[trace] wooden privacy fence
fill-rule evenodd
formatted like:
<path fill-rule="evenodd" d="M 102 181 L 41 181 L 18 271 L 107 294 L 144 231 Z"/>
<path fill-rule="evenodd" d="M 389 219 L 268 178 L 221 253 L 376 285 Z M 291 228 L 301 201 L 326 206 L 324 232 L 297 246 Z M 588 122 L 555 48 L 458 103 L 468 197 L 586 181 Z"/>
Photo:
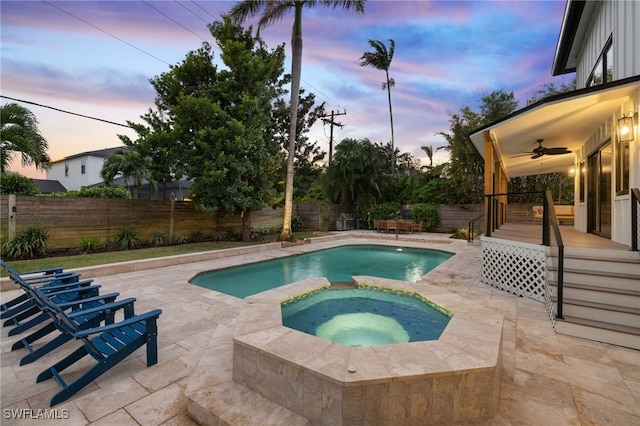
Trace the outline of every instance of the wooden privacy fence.
<path fill-rule="evenodd" d="M 222 213 L 211 215 L 201 212 L 195 203 L 187 201 L 47 197 L 2 195 L 0 199 L 0 235 L 2 239 L 11 238 L 14 232 L 19 232 L 30 227 L 37 227 L 47 230 L 53 248 L 79 248 L 84 237 L 99 238 L 101 242 L 114 241 L 118 233 L 125 227 L 134 228 L 141 240 L 147 240 L 154 234 L 161 233 L 170 238 L 189 238 L 197 232 L 205 236 L 217 236 L 229 233 L 241 234 L 242 220 L 241 216 Z M 295 204 L 293 213 L 303 218 L 305 230 L 335 231 L 335 222 L 341 213 L 349 213 L 349 206 L 318 204 Z M 466 228 L 469 221 L 482 212 L 482 205 L 439 205 L 441 222 L 436 231 L 447 232 L 457 228 Z M 252 213 L 251 228 L 256 230 L 282 227 L 283 208 L 266 208 Z"/>
<path fill-rule="evenodd" d="M 171 238 L 181 237 L 188 238 L 196 232 L 208 236 L 223 235 L 227 233 L 240 233 L 242 228 L 242 218 L 238 215 L 232 215 L 221 213 L 210 215 L 201 212 L 195 203 L 187 201 L 179 201 L 46 197 L 3 195 L 0 199 L 0 234 L 3 239 L 11 238 L 14 234 L 30 227 L 38 227 L 49 231 L 49 239 L 54 248 L 64 248 L 79 247 L 84 237 L 97 237 L 102 242 L 113 241 L 120 230 L 126 227 L 135 229 L 139 237 L 144 241 L 156 233 L 162 233 Z M 323 223 L 344 211 L 344 207 L 333 205 L 325 206 L 310 204 L 294 206 L 294 213 L 303 217 L 305 228 L 314 230 L 322 229 Z M 278 228 L 282 226 L 283 208 L 267 208 L 252 213 L 252 229 Z"/>

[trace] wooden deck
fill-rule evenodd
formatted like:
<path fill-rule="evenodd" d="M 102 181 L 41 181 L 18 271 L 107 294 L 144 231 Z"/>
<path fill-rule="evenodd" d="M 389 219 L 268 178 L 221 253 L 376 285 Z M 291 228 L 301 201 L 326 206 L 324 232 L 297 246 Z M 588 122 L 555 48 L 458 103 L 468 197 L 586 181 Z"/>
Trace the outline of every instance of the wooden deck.
<path fill-rule="evenodd" d="M 564 245 L 567 248 L 593 249 L 602 250 L 616 250 L 629 251 L 630 247 L 592 234 L 588 234 L 574 229 L 572 225 L 561 225 L 560 227 Z M 493 232 L 492 237 L 535 244 L 542 244 L 542 225 L 539 223 L 507 223 L 497 230 Z"/>

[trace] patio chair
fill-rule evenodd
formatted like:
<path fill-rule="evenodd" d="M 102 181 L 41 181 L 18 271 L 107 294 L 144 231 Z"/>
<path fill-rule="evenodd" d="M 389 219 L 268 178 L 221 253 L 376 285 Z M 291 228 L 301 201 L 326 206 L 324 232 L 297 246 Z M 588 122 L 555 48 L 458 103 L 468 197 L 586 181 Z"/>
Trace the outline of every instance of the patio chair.
<path fill-rule="evenodd" d="M 402 219 L 397 221 L 397 229 L 398 233 L 409 233 L 411 230 L 411 225 L 409 221 L 407 220 L 402 220 Z"/>
<path fill-rule="evenodd" d="M 397 232 L 398 228 L 398 221 L 396 220 L 387 220 L 385 221 L 386 227 L 385 225 L 385 230 L 387 233 L 392 232 Z"/>
<path fill-rule="evenodd" d="M 24 291 L 24 286 L 31 286 L 48 287 L 67 283 L 78 282 L 80 275 L 70 271 L 63 271 L 61 267 L 19 273 L 9 266 L 4 260 L 0 259 L 0 264 L 8 273 L 12 281 L 21 286 Z M 29 299 L 30 297 L 26 291 L 23 294 L 5 303 L 0 306 L 0 319 L 12 317 L 18 313 L 30 308 L 33 304 Z"/>
<path fill-rule="evenodd" d="M 140 315 L 136 315 L 119 322 L 95 328 L 81 330 L 67 314 L 45 298 L 46 307 L 56 318 L 55 322 L 56 326 L 76 339 L 82 340 L 82 345 L 70 354 L 38 375 L 36 381 L 38 383 L 53 377 L 61 385 L 62 389 L 54 394 L 50 402 L 50 406 L 54 406 L 65 401 L 141 347 L 146 344 L 146 358 L 147 366 L 151 366 L 157 363 L 157 320 L 162 312 L 159 308 Z M 64 381 L 60 373 L 89 354 L 97 362 L 68 384 Z"/>
<path fill-rule="evenodd" d="M 58 304 L 86 298 L 99 296 L 100 285 L 89 285 L 94 281 L 90 279 L 75 283 L 65 284 L 61 286 L 48 287 L 43 293 L 54 303 Z M 8 335 L 12 336 L 27 330 L 50 318 L 35 301 L 31 295 L 29 302 L 33 305 L 28 309 L 8 319 L 4 322 L 3 326 L 15 326 L 9 331 Z"/>
<path fill-rule="evenodd" d="M 111 293 L 90 298 L 81 299 L 58 304 L 58 308 L 64 311 L 71 310 L 67 315 L 76 325 L 77 329 L 85 329 L 99 327 L 102 323 L 106 325 L 115 323 L 115 311 L 123 310 L 125 319 L 133 316 L 135 298 L 129 298 L 119 301 L 114 301 L 120 293 Z M 52 319 L 44 327 L 14 343 L 10 350 L 14 351 L 24 347 L 29 352 L 20 361 L 20 366 L 33 362 L 69 341 L 73 339 L 73 335 L 59 329 L 55 323 L 56 319 L 50 311 L 44 307 L 40 297 L 47 297 L 36 292 L 37 303 L 41 305 L 43 310 Z M 57 330 L 60 334 L 40 347 L 34 348 L 32 344 L 41 338 Z"/>

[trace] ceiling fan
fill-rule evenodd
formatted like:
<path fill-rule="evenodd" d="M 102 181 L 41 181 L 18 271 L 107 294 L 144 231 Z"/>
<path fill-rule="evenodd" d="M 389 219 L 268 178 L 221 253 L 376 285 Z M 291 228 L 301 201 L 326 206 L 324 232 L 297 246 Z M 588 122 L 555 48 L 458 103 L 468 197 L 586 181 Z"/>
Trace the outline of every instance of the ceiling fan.
<path fill-rule="evenodd" d="M 538 146 L 532 150 L 532 152 L 521 155 L 522 156 L 527 155 L 531 155 L 531 159 L 536 159 L 541 157 L 545 155 L 559 155 L 566 154 L 572 152 L 566 147 L 557 147 L 549 148 L 542 146 L 543 139 L 537 139 Z"/>

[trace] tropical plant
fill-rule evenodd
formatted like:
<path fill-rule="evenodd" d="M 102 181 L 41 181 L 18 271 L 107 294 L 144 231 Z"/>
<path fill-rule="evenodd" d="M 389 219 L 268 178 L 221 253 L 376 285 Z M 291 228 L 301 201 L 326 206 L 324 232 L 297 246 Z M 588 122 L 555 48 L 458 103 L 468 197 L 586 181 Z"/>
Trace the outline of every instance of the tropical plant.
<path fill-rule="evenodd" d="M 389 108 L 391 131 L 391 150 L 392 154 L 391 163 L 391 172 L 395 174 L 395 152 L 394 133 L 392 107 L 391 96 L 391 87 L 395 86 L 395 80 L 389 77 L 389 68 L 394 55 L 395 43 L 393 39 L 389 39 L 389 49 L 382 41 L 373 40 L 369 40 L 369 44 L 375 50 L 372 52 L 365 52 L 361 58 L 360 66 L 370 66 L 376 69 L 385 71 L 386 81 L 382 83 L 382 89 L 387 91 Z"/>
<path fill-rule="evenodd" d="M 9 258 L 18 259 L 34 258 L 34 256 L 44 256 L 50 244 L 48 231 L 38 227 L 30 227 L 19 233 L 13 238 L 4 242 L 2 245 L 2 255 Z"/>
<path fill-rule="evenodd" d="M 292 33 L 292 63 L 291 67 L 292 73 L 291 89 L 289 142 L 288 151 L 283 225 L 280 240 L 291 240 L 293 236 L 291 226 L 291 222 L 293 211 L 293 193 L 294 165 L 297 129 L 297 119 L 300 89 L 303 41 L 302 36 L 302 7 L 312 7 L 321 4 L 335 8 L 340 7 L 346 10 L 352 10 L 359 13 L 364 13 L 364 6 L 365 0 L 243 0 L 232 7 L 229 15 L 236 23 L 242 23 L 248 18 L 263 13 L 258 22 L 258 31 L 280 20 L 289 10 L 294 9 L 294 23 Z"/>
<path fill-rule="evenodd" d="M 33 180 L 18 173 L 12 172 L 3 172 L 0 176 L 0 194 L 32 195 L 37 195 L 41 193 L 34 183 Z"/>
<path fill-rule="evenodd" d="M 50 159 L 47 153 L 48 145 L 47 140 L 39 133 L 37 118 L 31 111 L 15 103 L 9 103 L 0 107 L 0 172 L 4 174 L 13 158 L 14 154 L 19 153 L 23 165 L 34 165 L 38 169 L 45 170 L 50 162 Z"/>
<path fill-rule="evenodd" d="M 384 167 L 385 158 L 381 151 L 381 147 L 372 143 L 367 139 L 360 140 L 350 139 L 345 139 L 336 146 L 334 159 L 322 179 L 324 189 L 328 199 L 332 202 L 338 202 L 344 204 L 356 203 L 367 204 L 374 204 L 381 200 L 384 188 L 388 181 L 387 175 L 384 174 L 385 166 Z"/>
<path fill-rule="evenodd" d="M 80 244 L 80 249 L 84 252 L 94 250 L 98 247 L 100 242 L 100 238 L 98 237 L 83 237 Z"/>
<path fill-rule="evenodd" d="M 126 250 L 133 248 L 138 244 L 139 238 L 136 230 L 132 228 L 127 227 L 123 227 L 116 236 L 116 243 L 121 249 Z"/>
<path fill-rule="evenodd" d="M 149 243 L 154 246 L 161 246 L 165 245 L 169 243 L 169 239 L 166 233 L 162 232 L 153 232 L 149 238 Z"/>
<path fill-rule="evenodd" d="M 427 230 L 432 230 L 436 228 L 440 223 L 440 218 L 438 209 L 435 204 L 414 204 L 412 207 L 412 217 L 415 222 L 423 222 L 423 228 Z"/>
<path fill-rule="evenodd" d="M 123 176 L 127 190 L 132 178 L 133 182 L 132 195 L 134 199 L 138 199 L 138 188 L 146 179 L 153 187 L 154 185 L 150 178 L 150 171 L 151 163 L 149 159 L 136 151 L 128 149 L 123 149 L 112 153 L 105 159 L 100 174 L 106 185 L 110 185 L 114 178 L 119 175 Z"/>

